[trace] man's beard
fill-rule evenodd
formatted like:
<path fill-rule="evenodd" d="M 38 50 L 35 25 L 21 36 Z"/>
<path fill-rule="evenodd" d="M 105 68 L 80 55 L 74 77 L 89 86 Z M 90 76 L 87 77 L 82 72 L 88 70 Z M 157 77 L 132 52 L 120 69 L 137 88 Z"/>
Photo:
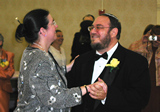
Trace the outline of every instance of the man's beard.
<path fill-rule="evenodd" d="M 92 49 L 96 50 L 100 50 L 108 47 L 110 43 L 111 39 L 109 33 L 102 41 L 101 39 L 101 43 L 92 43 L 91 41 L 91 45 Z"/>

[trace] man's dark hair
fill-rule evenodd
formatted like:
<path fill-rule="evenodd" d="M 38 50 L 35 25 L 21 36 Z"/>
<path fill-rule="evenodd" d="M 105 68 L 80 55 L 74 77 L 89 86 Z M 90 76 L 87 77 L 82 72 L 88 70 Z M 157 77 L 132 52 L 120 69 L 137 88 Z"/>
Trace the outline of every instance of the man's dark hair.
<path fill-rule="evenodd" d="M 114 14 L 104 13 L 106 14 L 102 14 L 99 16 L 107 16 L 110 20 L 110 32 L 113 28 L 117 28 L 118 29 L 118 33 L 116 37 L 117 37 L 118 41 L 120 39 L 121 29 L 121 24 L 116 16 L 112 15 Z"/>

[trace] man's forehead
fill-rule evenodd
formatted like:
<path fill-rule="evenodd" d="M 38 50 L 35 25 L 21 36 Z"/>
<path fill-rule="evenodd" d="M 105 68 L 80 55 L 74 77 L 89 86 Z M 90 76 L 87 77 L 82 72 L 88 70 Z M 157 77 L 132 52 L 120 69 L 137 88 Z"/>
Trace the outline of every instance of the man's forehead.
<path fill-rule="evenodd" d="M 97 24 L 105 25 L 109 25 L 110 23 L 110 21 L 108 17 L 106 16 L 100 16 L 96 18 L 93 24 L 94 25 L 99 25 Z"/>

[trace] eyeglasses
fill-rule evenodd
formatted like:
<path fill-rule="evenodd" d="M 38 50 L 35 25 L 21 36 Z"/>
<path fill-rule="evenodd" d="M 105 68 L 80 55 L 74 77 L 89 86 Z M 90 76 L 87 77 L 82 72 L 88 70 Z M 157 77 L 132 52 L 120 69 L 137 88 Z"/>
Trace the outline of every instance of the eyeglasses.
<path fill-rule="evenodd" d="M 88 29 L 88 31 L 91 31 L 92 29 L 96 29 L 94 30 L 99 31 L 101 29 L 108 28 L 112 28 L 110 27 L 98 26 L 93 27 L 95 26 L 89 26 Z"/>
<path fill-rule="evenodd" d="M 52 20 L 54 21 L 50 24 L 56 26 L 57 25 L 55 20 Z"/>
<path fill-rule="evenodd" d="M 63 35 L 57 35 L 57 37 L 63 37 Z"/>

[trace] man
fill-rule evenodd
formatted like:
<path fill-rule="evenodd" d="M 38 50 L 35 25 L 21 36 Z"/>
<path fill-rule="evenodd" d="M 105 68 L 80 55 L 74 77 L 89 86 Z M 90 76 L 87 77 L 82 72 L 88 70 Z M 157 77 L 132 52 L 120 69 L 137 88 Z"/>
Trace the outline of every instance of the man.
<path fill-rule="evenodd" d="M 72 112 L 141 112 L 142 108 L 146 106 L 148 102 L 150 94 L 150 82 L 148 66 L 147 60 L 142 56 L 136 53 L 126 49 L 120 45 L 118 41 L 120 37 L 121 31 L 121 25 L 118 19 L 114 15 L 110 14 L 103 14 L 96 18 L 96 19 L 91 27 L 89 27 L 91 38 L 91 45 L 94 50 L 81 55 L 76 59 L 71 71 L 67 74 L 68 84 L 69 87 L 73 87 L 83 85 L 87 85 L 96 81 L 99 76 L 107 85 L 107 92 L 102 92 L 104 91 L 99 92 L 99 88 L 95 84 L 95 88 L 89 87 L 89 94 L 83 97 L 83 103 L 80 105 L 72 108 Z M 101 57 L 97 60 L 97 55 L 103 55 L 107 55 L 109 56 L 105 59 Z"/>
<path fill-rule="evenodd" d="M 9 110 L 9 106 L 10 94 L 12 91 L 11 83 L 10 80 L 13 75 L 15 70 L 14 69 L 14 61 L 13 63 L 14 54 L 10 52 L 6 51 L 2 48 L 3 46 L 4 39 L 2 35 L 0 33 L 0 112 L 8 112 Z"/>

